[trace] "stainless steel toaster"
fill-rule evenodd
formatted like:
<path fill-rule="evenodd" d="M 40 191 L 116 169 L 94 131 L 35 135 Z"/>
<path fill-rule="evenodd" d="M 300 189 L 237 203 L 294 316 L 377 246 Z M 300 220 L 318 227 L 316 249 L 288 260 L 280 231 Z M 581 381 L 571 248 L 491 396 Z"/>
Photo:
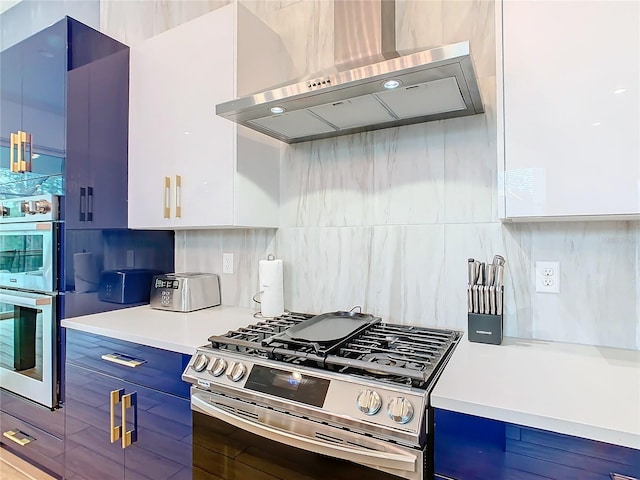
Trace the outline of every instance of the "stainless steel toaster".
<path fill-rule="evenodd" d="M 189 272 L 185 273 L 172 273 L 154 276 L 152 283 L 150 295 L 150 304 L 151 308 L 182 312 L 188 312 L 209 307 L 220 305 L 221 301 L 219 278 L 217 274 Z"/>

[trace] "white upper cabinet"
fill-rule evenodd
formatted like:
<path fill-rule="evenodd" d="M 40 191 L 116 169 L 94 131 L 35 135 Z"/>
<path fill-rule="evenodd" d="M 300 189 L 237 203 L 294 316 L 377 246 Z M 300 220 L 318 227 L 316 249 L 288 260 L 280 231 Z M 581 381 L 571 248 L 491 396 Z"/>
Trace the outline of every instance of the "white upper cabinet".
<path fill-rule="evenodd" d="M 253 88 L 258 89 L 283 81 L 286 71 L 264 61 L 281 53 L 279 37 L 241 5 L 233 3 L 167 31 L 131 48 L 129 143 L 129 227 L 144 229 L 175 229 L 243 227 L 278 227 L 280 143 L 264 135 L 251 131 L 215 115 L 216 104 L 231 100 Z M 251 78 L 239 78 L 238 72 L 251 72 L 249 65 L 259 65 L 261 70 L 252 72 Z M 244 47 L 245 41 L 251 48 Z"/>
<path fill-rule="evenodd" d="M 499 164 L 504 173 L 500 216 L 507 219 L 522 220 L 569 218 L 587 219 L 636 218 L 640 215 L 640 32 L 640 1 L 509 1 L 498 4 L 497 46 L 503 48 L 502 63 L 498 61 L 498 109 Z"/>

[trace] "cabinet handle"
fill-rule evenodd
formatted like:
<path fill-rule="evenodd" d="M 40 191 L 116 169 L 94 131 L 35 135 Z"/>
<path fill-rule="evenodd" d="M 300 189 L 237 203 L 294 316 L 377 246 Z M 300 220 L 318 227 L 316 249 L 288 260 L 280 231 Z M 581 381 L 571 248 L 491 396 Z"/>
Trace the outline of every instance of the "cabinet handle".
<path fill-rule="evenodd" d="M 33 441 L 37 440 L 18 429 L 8 431 L 3 432 L 3 436 L 16 443 L 22 446 L 25 446 Z"/>
<path fill-rule="evenodd" d="M 170 218 L 170 192 L 171 184 L 170 177 L 165 177 L 164 198 L 164 213 L 163 217 L 166 218 Z"/>
<path fill-rule="evenodd" d="M 125 448 L 133 443 L 137 441 L 137 392 L 132 392 L 134 393 L 124 395 L 122 398 L 122 418 L 123 430 L 124 432 L 122 438 L 122 448 Z M 127 430 L 126 410 L 131 407 L 133 407 L 134 418 L 133 423 L 134 428 L 131 430 Z"/>
<path fill-rule="evenodd" d="M 122 427 L 115 425 L 115 404 L 120 403 L 121 400 L 124 393 L 124 389 L 118 389 L 110 392 L 110 440 L 112 444 L 121 437 L 121 433 Z"/>
<path fill-rule="evenodd" d="M 180 175 L 176 175 L 176 196 L 175 194 L 176 201 L 176 215 L 175 213 L 176 218 L 181 218 L 181 177 Z"/>
<path fill-rule="evenodd" d="M 85 215 L 86 207 L 86 188 L 81 186 L 80 191 L 80 199 L 79 216 L 79 220 L 80 222 L 84 222 L 86 218 L 86 213 Z"/>
<path fill-rule="evenodd" d="M 130 356 L 125 354 L 114 352 L 115 353 L 103 354 L 101 357 L 103 360 L 133 368 L 137 367 L 146 363 L 146 360 L 141 359 Z"/>
<path fill-rule="evenodd" d="M 93 219 L 93 187 L 87 187 L 87 221 L 92 223 Z"/>
<path fill-rule="evenodd" d="M 616 473 L 610 473 L 610 478 L 613 480 L 638 480 L 638 478 L 624 475 Z"/>
<path fill-rule="evenodd" d="M 26 132 L 20 130 L 16 133 L 11 132 L 10 137 L 11 146 L 10 155 L 10 168 L 12 172 L 23 173 L 32 171 L 32 135 Z M 15 147 L 16 154 L 14 154 L 14 149 Z"/>

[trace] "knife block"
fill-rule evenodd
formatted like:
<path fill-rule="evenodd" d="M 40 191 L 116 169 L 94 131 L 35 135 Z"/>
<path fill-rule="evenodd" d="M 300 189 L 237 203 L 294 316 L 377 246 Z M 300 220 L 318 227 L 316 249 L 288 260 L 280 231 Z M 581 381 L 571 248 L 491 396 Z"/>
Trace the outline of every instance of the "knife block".
<path fill-rule="evenodd" d="M 468 340 L 471 342 L 501 345 L 503 338 L 503 315 L 497 315 L 473 313 L 468 313 Z"/>
<path fill-rule="evenodd" d="M 502 344 L 503 336 L 504 297 L 504 289 L 502 288 L 500 292 L 501 297 L 500 302 L 502 306 L 502 314 L 492 314 L 468 313 L 468 339 L 470 342 L 483 343 L 498 345 Z"/>

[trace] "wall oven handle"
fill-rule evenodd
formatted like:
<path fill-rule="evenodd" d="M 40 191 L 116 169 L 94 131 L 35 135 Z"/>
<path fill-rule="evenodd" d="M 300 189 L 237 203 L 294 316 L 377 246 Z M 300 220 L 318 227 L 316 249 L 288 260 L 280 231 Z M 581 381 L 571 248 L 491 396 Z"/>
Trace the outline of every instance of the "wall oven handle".
<path fill-rule="evenodd" d="M 35 307 L 43 305 L 51 305 L 52 301 L 52 297 L 47 295 L 39 296 L 29 295 L 31 296 L 21 296 L 18 292 L 14 293 L 5 293 L 9 290 L 3 290 L 0 294 L 0 303 L 9 303 L 14 304 L 20 306 L 31 307 Z"/>
<path fill-rule="evenodd" d="M 266 425 L 250 421 L 227 412 L 192 394 L 191 399 L 192 405 L 209 415 L 225 422 L 231 425 L 259 436 L 291 446 L 310 451 L 367 465 L 385 467 L 410 472 L 416 472 L 417 456 L 412 454 L 401 454 L 354 448 L 304 437 Z"/>

